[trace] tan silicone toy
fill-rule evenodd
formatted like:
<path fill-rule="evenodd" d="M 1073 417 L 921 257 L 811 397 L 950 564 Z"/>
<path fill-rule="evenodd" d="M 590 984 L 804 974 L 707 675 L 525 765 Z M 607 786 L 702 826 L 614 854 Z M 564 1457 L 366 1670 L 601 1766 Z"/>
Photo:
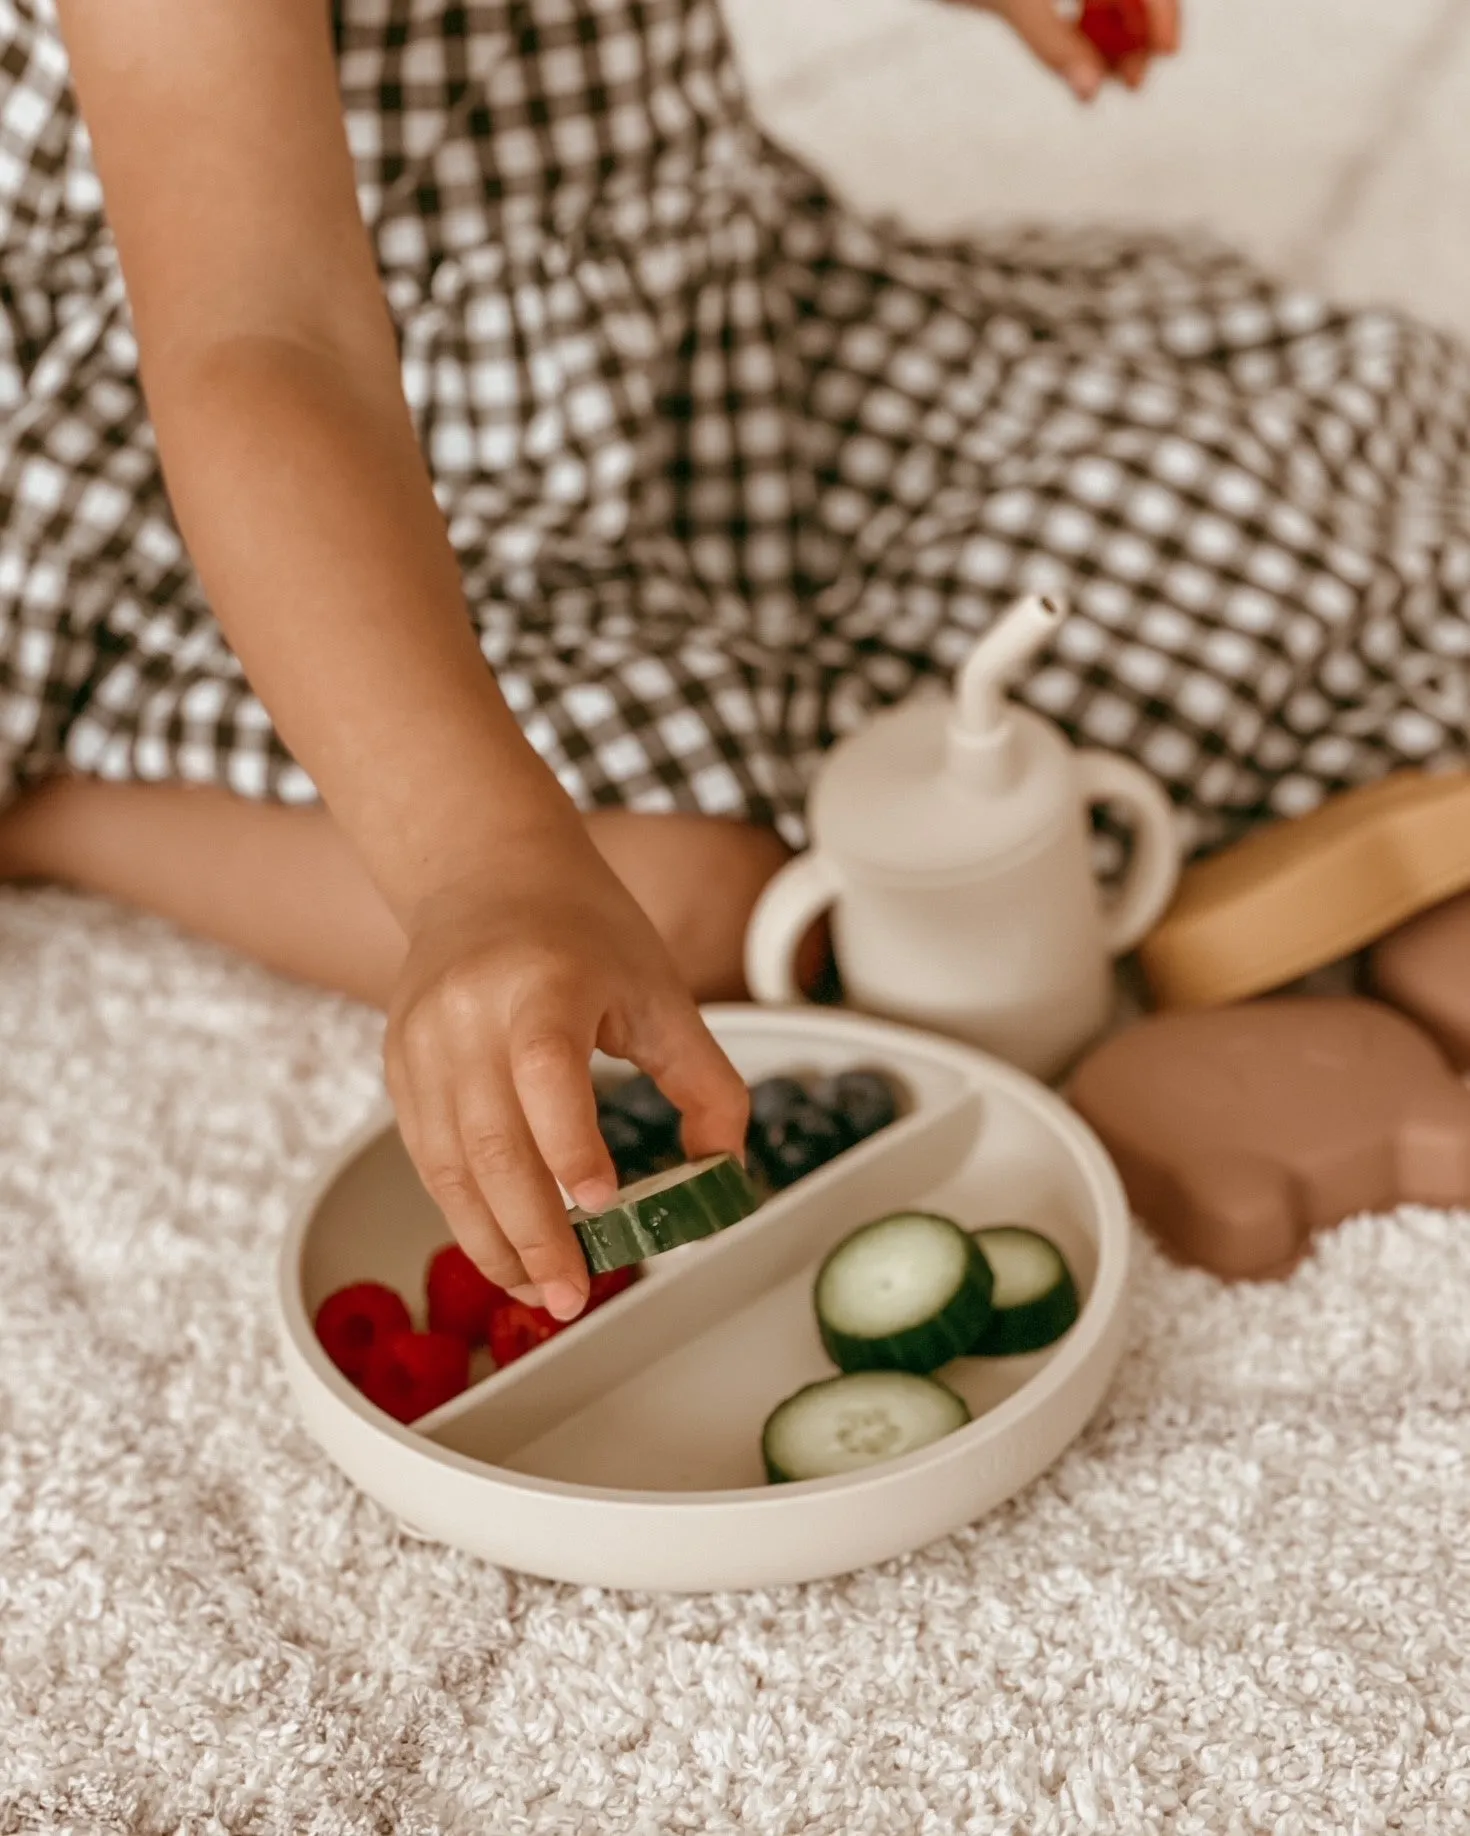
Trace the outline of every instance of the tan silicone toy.
<path fill-rule="evenodd" d="M 1470 1072 L 1470 894 L 1450 899 L 1400 928 L 1379 943 L 1370 956 L 1370 977 L 1376 993 L 1418 1021 L 1434 1037 L 1457 1068 Z"/>
<path fill-rule="evenodd" d="M 1275 823 L 1185 871 L 1169 911 L 1140 946 L 1140 962 L 1154 998 L 1160 1007 L 1214 1006 L 1276 989 L 1357 950 L 1470 885 L 1470 770 L 1436 775 L 1405 771 L 1333 799 L 1305 817 Z"/>
<path fill-rule="evenodd" d="M 1359 1211 L 1385 1209 L 1406 1200 L 1445 1205 L 1470 1201 L 1470 1094 L 1419 1028 L 1380 1003 L 1354 998 L 1278 998 L 1208 1011 L 1154 1015 L 1095 1049 L 1075 1074 L 1067 1094 L 1112 1152 L 1135 1210 L 1179 1258 L 1229 1277 L 1260 1277 L 1284 1273 L 1301 1257 L 1311 1234 Z"/>

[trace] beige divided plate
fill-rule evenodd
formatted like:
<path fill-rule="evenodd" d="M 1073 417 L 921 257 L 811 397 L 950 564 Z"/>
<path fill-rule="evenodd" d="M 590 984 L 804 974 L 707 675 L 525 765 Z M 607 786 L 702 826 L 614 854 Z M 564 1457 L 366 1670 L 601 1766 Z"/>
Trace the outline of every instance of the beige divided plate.
<path fill-rule="evenodd" d="M 672 1591 L 748 1588 L 832 1576 L 909 1551 L 979 1517 L 1039 1475 L 1078 1434 L 1102 1398 L 1121 1352 L 1129 1225 L 1125 1198 L 1109 1159 L 1086 1126 L 1038 1082 L 970 1048 L 835 1011 L 728 1007 L 706 1010 L 712 1029 L 749 1082 L 773 1073 L 883 1066 L 908 1090 L 909 1112 L 891 1127 L 770 1201 L 742 1225 L 650 1263 L 646 1279 L 565 1333 L 405 1428 L 371 1406 L 325 1358 L 310 1323 L 323 1297 L 351 1280 L 380 1279 L 417 1301 L 426 1259 L 448 1237 L 386 1114 L 357 1138 L 300 1211 L 281 1249 L 279 1287 L 286 1368 L 308 1428 L 346 1474 L 414 1531 L 530 1574 L 581 1584 Z M 820 1258 L 855 1226 L 900 1206 L 947 1212 L 968 1227 L 1022 1221 L 1053 1237 L 1070 1261 L 1085 1300 L 1077 1325 L 1053 1348 L 1019 1359 L 957 1361 L 938 1374 L 965 1396 L 977 1419 L 932 1447 L 854 1475 L 773 1487 L 763 1483 L 759 1433 L 771 1408 L 802 1385 L 833 1374 L 816 1331 L 809 1291 Z"/>

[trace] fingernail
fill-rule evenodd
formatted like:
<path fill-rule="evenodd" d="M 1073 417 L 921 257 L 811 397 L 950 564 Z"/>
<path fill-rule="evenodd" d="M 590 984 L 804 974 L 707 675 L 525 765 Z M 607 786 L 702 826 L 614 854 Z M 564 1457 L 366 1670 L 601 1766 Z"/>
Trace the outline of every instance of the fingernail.
<path fill-rule="evenodd" d="M 541 1290 L 533 1284 L 511 1288 L 506 1290 L 513 1298 L 527 1306 L 539 1308 L 542 1304 L 542 1297 Z"/>
<path fill-rule="evenodd" d="M 1093 100 L 1097 94 L 1101 84 L 1101 73 L 1091 64 L 1080 64 L 1071 68 L 1067 73 L 1067 79 L 1078 99 L 1085 102 Z"/>
<path fill-rule="evenodd" d="M 596 1212 L 607 1208 L 614 1200 L 618 1188 L 613 1182 L 604 1177 L 586 1180 L 573 1188 L 572 1195 L 579 1207 L 587 1212 Z"/>
<path fill-rule="evenodd" d="M 544 1307 L 559 1321 L 570 1320 L 580 1313 L 585 1303 L 585 1296 L 570 1281 L 558 1279 L 546 1283 L 542 1290 Z"/>

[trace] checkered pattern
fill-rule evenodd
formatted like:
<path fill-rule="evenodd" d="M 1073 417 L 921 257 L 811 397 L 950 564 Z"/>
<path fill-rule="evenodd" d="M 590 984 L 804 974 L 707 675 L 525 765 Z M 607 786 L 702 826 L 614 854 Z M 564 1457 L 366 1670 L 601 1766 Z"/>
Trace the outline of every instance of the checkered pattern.
<path fill-rule="evenodd" d="M 1334 313 L 1210 247 L 1096 236 L 1014 235 L 982 246 L 924 246 L 848 212 L 751 122 L 711 0 L 350 0 L 336 20 L 343 99 L 361 197 L 402 341 L 404 382 L 488 658 L 529 735 L 581 804 L 696 809 L 774 823 L 799 842 L 803 794 L 819 749 L 928 674 L 950 671 L 1002 605 L 1027 588 L 1069 594 L 1076 611 L 1022 692 L 1084 741 L 1132 753 L 1168 783 L 1204 844 L 1390 768 L 1463 758 L 1470 732 L 1470 360 L 1447 339 L 1383 313 Z M 37 0 L 0 0 L 0 786 L 66 766 L 108 777 L 218 781 L 247 796 L 312 797 L 213 623 L 168 511 L 138 387 L 125 297 L 61 52 Z"/>

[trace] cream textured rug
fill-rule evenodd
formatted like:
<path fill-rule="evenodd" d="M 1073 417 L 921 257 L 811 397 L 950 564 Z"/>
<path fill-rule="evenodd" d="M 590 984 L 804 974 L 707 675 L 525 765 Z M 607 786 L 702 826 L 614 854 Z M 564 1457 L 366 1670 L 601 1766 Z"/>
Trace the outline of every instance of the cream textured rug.
<path fill-rule="evenodd" d="M 151 924 L 56 894 L 0 894 L 0 1831 L 403 1836 L 499 1832 L 831 1832 L 833 1836 L 1186 1832 L 1207 1835 L 1470 1831 L 1470 1219 L 1417 1212 L 1344 1228 L 1286 1285 L 1235 1290 L 1168 1268 L 1140 1244 L 1131 1350 L 1109 1405 L 1075 1450 L 1012 1506 L 913 1559 L 833 1585 L 703 1601 L 621 1597 L 533 1583 L 409 1539 L 340 1478 L 296 1425 L 274 1353 L 272 1256 L 293 1196 L 374 1099 L 377 1023 L 364 1012 L 296 990 Z"/>

